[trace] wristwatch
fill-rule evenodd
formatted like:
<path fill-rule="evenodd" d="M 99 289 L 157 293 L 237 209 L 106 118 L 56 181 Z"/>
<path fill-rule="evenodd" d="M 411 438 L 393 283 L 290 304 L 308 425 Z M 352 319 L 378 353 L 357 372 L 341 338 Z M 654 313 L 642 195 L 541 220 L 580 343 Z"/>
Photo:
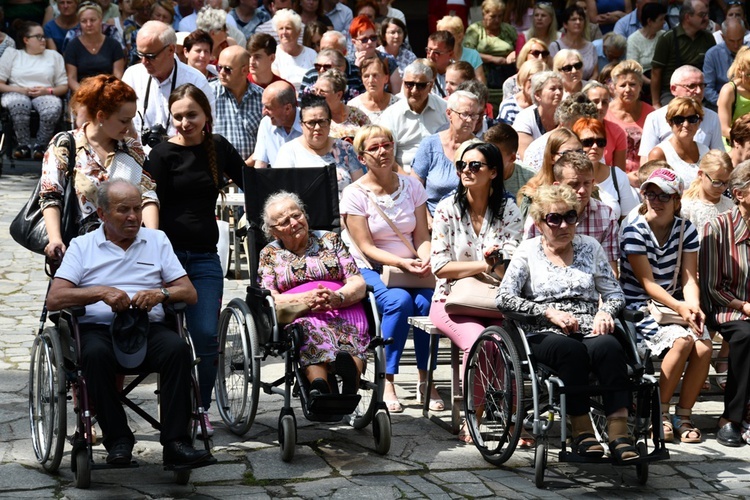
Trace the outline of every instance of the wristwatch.
<path fill-rule="evenodd" d="M 345 301 L 345 297 L 343 293 L 339 291 L 340 292 L 336 292 L 336 295 L 339 297 L 340 301 L 340 305 L 344 303 Z"/>
<path fill-rule="evenodd" d="M 168 289 L 165 287 L 160 288 L 160 290 L 164 297 L 165 297 L 163 302 L 167 302 L 168 301 L 170 297 L 170 293 Z"/>

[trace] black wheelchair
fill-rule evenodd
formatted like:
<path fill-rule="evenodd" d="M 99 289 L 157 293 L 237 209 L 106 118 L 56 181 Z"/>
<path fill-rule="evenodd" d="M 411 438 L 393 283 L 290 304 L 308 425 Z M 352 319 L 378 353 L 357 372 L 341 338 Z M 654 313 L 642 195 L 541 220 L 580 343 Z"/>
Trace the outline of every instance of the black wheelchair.
<path fill-rule="evenodd" d="M 80 362 L 81 342 L 78 320 L 85 312 L 85 307 L 69 308 L 49 316 L 55 326 L 44 327 L 48 313 L 45 304 L 40 321 L 40 328 L 32 346 L 29 373 L 29 418 L 32 444 L 36 458 L 46 471 L 53 473 L 59 469 L 63 457 L 66 439 L 71 445 L 71 466 L 77 488 L 86 489 L 91 485 L 91 470 L 101 469 L 138 467 L 138 463 L 134 461 L 124 465 L 105 464 L 94 448 L 98 442 L 93 429 L 96 420 L 95 411 L 86 391 L 86 377 L 82 370 Z M 151 373 L 137 370 L 123 370 L 123 375 L 135 376 L 122 390 L 119 395 L 121 402 L 159 431 L 161 423 L 128 397 L 135 388 L 148 377 Z M 197 404 L 200 400 L 196 363 L 193 362 L 191 392 L 192 407 L 189 434 L 193 442 L 200 427 L 201 436 L 206 436 L 203 417 L 204 409 Z M 167 314 L 175 322 L 175 331 L 190 345 L 193 361 L 196 355 L 189 334 L 183 326 L 185 304 L 175 304 Z M 215 458 L 194 466 L 165 466 L 165 470 L 172 471 L 175 483 L 183 485 L 188 483 L 192 469 L 216 463 Z M 68 428 L 68 401 L 72 402 L 74 430 Z M 208 439 L 204 439 L 205 449 L 209 451 Z"/>
<path fill-rule="evenodd" d="M 387 454 L 391 443 L 391 421 L 383 397 L 385 382 L 385 359 L 379 319 L 373 293 L 369 288 L 364 302 L 371 338 L 365 372 L 361 376 L 358 395 L 340 395 L 339 381 L 329 375 L 329 383 L 334 393 L 310 399 L 308 381 L 299 364 L 299 353 L 303 337 L 301 330 L 278 323 L 274 302 L 270 292 L 257 287 L 258 254 L 265 240 L 261 230 L 263 204 L 269 195 L 283 189 L 297 194 L 308 208 L 309 229 L 340 231 L 336 167 L 331 165 L 320 168 L 272 169 L 246 169 L 244 177 L 246 212 L 251 284 L 244 299 L 234 298 L 221 313 L 219 321 L 219 364 L 215 391 L 218 411 L 227 427 L 237 435 L 244 435 L 254 423 L 260 391 L 283 396 L 284 403 L 278 418 L 278 438 L 282 461 L 292 461 L 295 452 L 297 425 L 291 397 L 300 397 L 303 414 L 307 420 L 334 423 L 347 419 L 354 428 L 361 429 L 372 423 L 376 453 Z M 285 374 L 280 378 L 270 382 L 261 381 L 261 364 L 268 356 L 285 358 Z"/>
<path fill-rule="evenodd" d="M 526 314 L 505 313 L 505 325 L 501 328 L 496 326 L 488 327 L 473 345 L 466 363 L 464 382 L 464 403 L 467 426 L 475 445 L 485 460 L 494 465 L 501 465 L 511 457 L 515 450 L 523 429 L 529 426 L 535 441 L 535 486 L 543 488 L 550 439 L 549 434 L 558 416 L 561 423 L 559 462 L 621 464 L 606 456 L 599 458 L 585 458 L 568 449 L 566 394 L 586 394 L 590 399 L 590 415 L 597 439 L 607 448 L 606 420 L 601 395 L 612 388 L 599 386 L 594 379 L 587 387 L 567 387 L 551 368 L 536 361 L 529 347 L 522 325 L 530 319 Z M 615 334 L 628 356 L 629 385 L 625 389 L 632 393 L 632 403 L 628 413 L 628 427 L 635 441 L 640 457 L 621 465 L 635 465 L 638 482 L 647 483 L 650 462 L 668 459 L 670 454 L 666 448 L 662 429 L 658 381 L 642 363 L 636 348 L 634 323 L 642 319 L 642 312 L 626 311 L 616 321 Z M 648 445 L 649 437 L 653 444 L 651 452 Z"/>

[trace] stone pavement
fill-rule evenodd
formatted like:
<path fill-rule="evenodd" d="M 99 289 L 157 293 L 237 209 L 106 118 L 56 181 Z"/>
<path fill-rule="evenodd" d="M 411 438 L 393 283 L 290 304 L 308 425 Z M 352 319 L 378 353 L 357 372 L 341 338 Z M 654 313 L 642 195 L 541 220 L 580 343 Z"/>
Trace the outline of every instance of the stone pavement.
<path fill-rule="evenodd" d="M 161 451 L 156 433 L 137 417 L 131 421 L 138 440 L 134 451 L 139 469 L 93 471 L 91 490 L 74 489 L 68 446 L 58 475 L 46 474 L 35 460 L 29 438 L 27 401 L 29 349 L 38 326 L 38 317 L 46 287 L 41 258 L 17 246 L 8 235 L 8 225 L 30 193 L 38 177 L 39 168 L 18 166 L 15 171 L 7 167 L 0 181 L 0 437 L 0 498 L 150 498 L 213 498 L 220 499 L 266 497 L 387 499 L 394 498 L 545 498 L 598 497 L 667 498 L 738 498 L 750 496 L 750 447 L 731 449 L 717 445 L 714 434 L 715 420 L 722 406 L 716 398 L 703 398 L 695 408 L 696 422 L 703 430 L 706 440 L 698 445 L 669 444 L 672 460 L 651 465 L 648 485 L 638 486 L 633 467 L 616 468 L 608 465 L 578 467 L 557 462 L 553 444 L 546 474 L 547 488 L 540 490 L 533 485 L 533 451 L 518 450 L 503 467 L 494 467 L 484 461 L 474 447 L 458 442 L 456 438 L 422 416 L 414 401 L 416 368 L 407 366 L 397 380 L 406 412 L 392 416 L 393 442 L 388 456 L 374 454 L 371 427 L 358 431 L 344 424 L 331 426 L 306 422 L 297 403 L 298 441 L 294 460 L 288 464 L 280 461 L 277 437 L 277 422 L 281 397 L 262 395 L 255 424 L 242 439 L 226 431 L 215 411 L 211 414 L 217 430 L 211 444 L 220 464 L 193 471 L 190 484 L 177 487 L 160 465 Z M 144 384 L 135 395 L 146 407 L 155 408 L 154 384 Z M 245 283 L 227 279 L 225 301 L 244 295 Z M 283 368 L 279 360 L 271 358 L 262 367 L 263 380 L 269 380 Z M 444 397 L 448 397 L 449 371 L 441 365 L 436 375 Z M 98 446 L 95 459 L 103 462 L 106 452 Z M 68 423 L 73 417 L 68 404 Z"/>

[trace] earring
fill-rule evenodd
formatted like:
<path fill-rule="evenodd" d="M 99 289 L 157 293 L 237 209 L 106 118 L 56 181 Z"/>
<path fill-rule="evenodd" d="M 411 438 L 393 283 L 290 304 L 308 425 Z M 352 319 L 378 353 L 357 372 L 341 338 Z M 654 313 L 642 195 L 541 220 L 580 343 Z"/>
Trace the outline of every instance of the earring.
<path fill-rule="evenodd" d="M 99 124 L 99 128 L 102 128 L 103 127 L 103 123 L 100 122 Z"/>

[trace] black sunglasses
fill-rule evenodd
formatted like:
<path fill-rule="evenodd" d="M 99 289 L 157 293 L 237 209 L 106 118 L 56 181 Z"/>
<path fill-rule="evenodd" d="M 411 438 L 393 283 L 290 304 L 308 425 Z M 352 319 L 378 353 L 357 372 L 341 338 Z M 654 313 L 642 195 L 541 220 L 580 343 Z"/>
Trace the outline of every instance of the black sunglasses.
<path fill-rule="evenodd" d="M 224 72 L 225 72 L 227 76 L 231 76 L 233 69 L 232 67 L 224 65 L 216 65 L 216 68 L 219 73 Z"/>
<path fill-rule="evenodd" d="M 536 50 L 532 50 L 528 53 L 533 57 L 537 57 L 541 56 L 545 58 L 549 56 L 550 52 L 547 50 L 540 50 L 542 51 Z"/>
<path fill-rule="evenodd" d="M 572 226 L 578 222 L 578 214 L 575 210 L 568 211 L 563 214 L 555 213 L 549 213 L 545 215 L 544 219 L 547 225 L 551 227 L 560 227 L 564 221 L 568 226 Z"/>
<path fill-rule="evenodd" d="M 329 70 L 333 68 L 333 64 L 322 64 L 316 63 L 315 62 L 314 67 L 318 73 Z"/>
<path fill-rule="evenodd" d="M 583 147 L 589 148 L 596 144 L 598 147 L 603 148 L 607 145 L 607 138 L 587 138 L 580 141 Z"/>
<path fill-rule="evenodd" d="M 559 69 L 564 72 L 567 73 L 572 72 L 573 68 L 580 71 L 583 67 L 583 63 L 579 61 L 579 62 L 569 65 L 563 66 Z"/>
<path fill-rule="evenodd" d="M 465 170 L 468 166 L 470 173 L 475 174 L 481 169 L 483 165 L 487 165 L 489 167 L 488 163 L 477 161 L 473 161 L 467 162 L 462 160 L 456 161 L 456 168 L 459 174 Z"/>
<path fill-rule="evenodd" d="M 420 90 L 425 90 L 428 85 L 429 82 L 420 82 L 408 81 L 404 81 L 403 84 L 405 86 L 409 89 L 411 90 L 415 87 Z"/>
<path fill-rule="evenodd" d="M 690 124 L 695 124 L 701 121 L 701 117 L 695 113 L 694 115 L 686 116 L 677 115 L 672 118 L 672 124 L 679 126 L 683 124 L 686 120 Z"/>
<path fill-rule="evenodd" d="M 139 59 L 145 59 L 149 61 L 152 61 L 156 59 L 166 48 L 170 46 L 171 45 L 165 45 L 155 53 L 144 53 L 137 51 L 136 54 Z"/>

